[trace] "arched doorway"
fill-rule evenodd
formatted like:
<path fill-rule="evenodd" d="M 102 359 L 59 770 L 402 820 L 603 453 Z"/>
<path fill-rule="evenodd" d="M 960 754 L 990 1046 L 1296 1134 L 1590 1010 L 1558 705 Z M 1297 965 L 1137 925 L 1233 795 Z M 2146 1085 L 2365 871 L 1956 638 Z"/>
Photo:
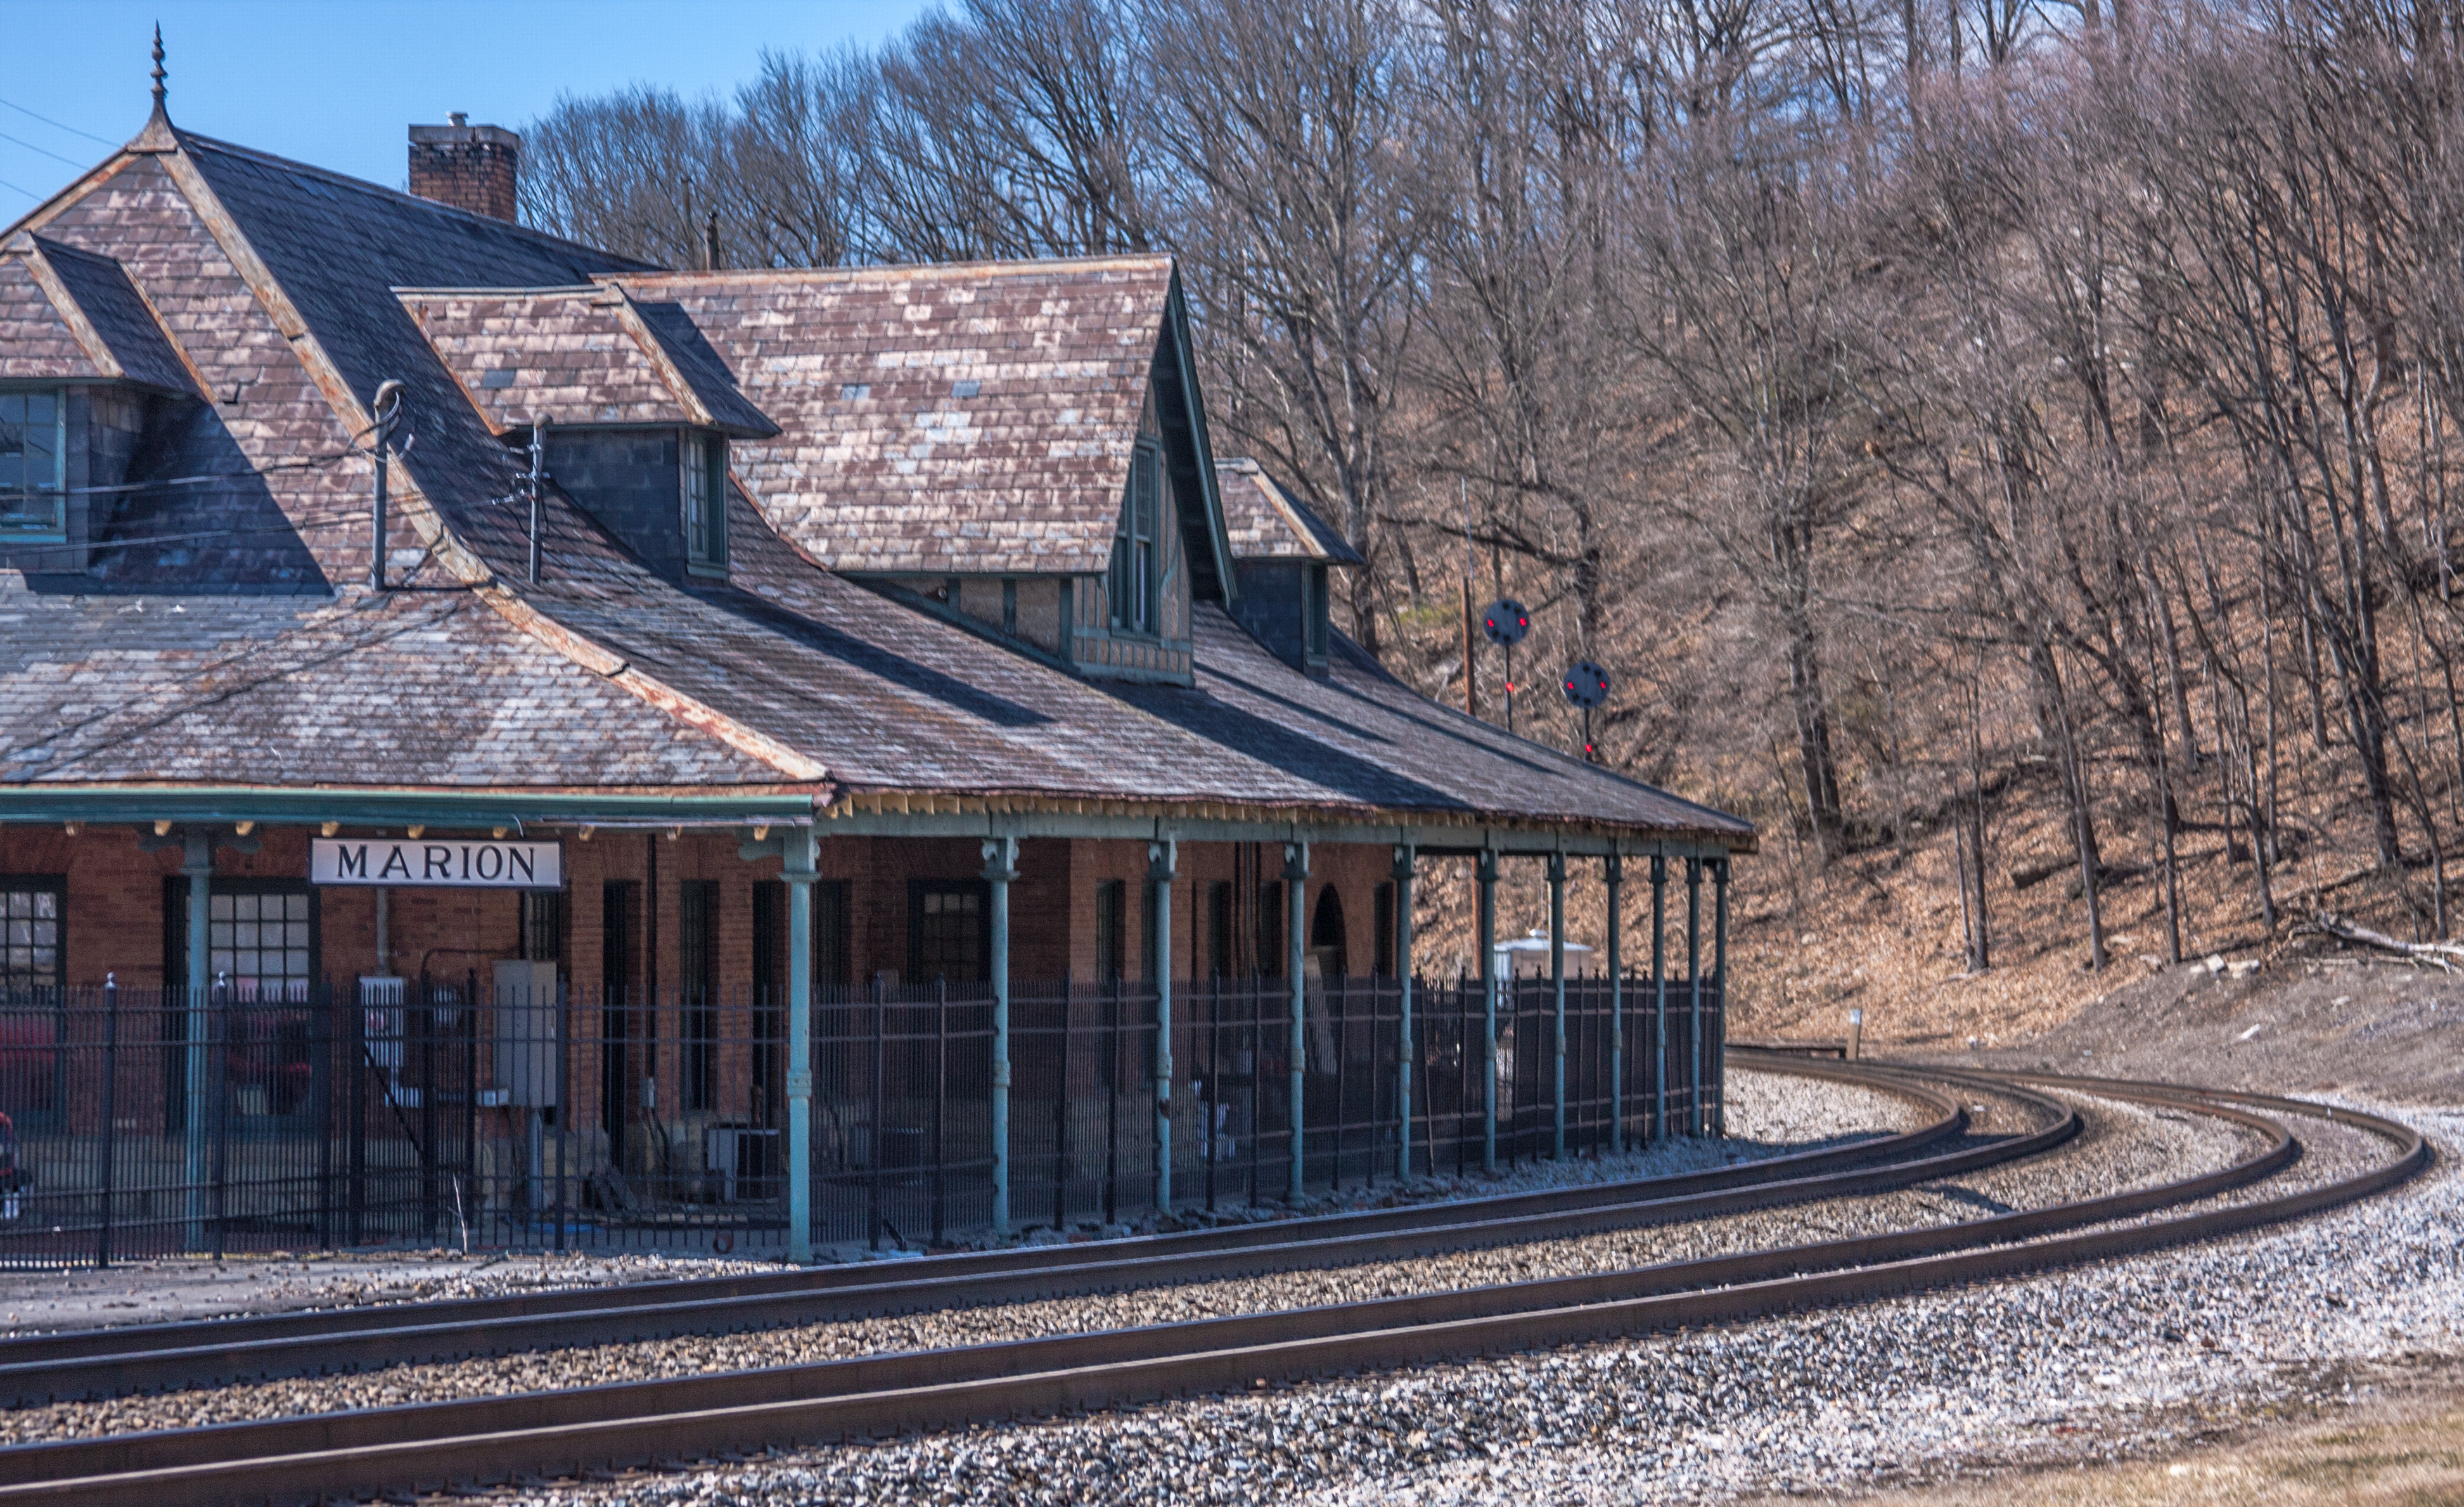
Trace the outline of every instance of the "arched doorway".
<path fill-rule="evenodd" d="M 1345 922 L 1338 891 L 1331 885 L 1322 889 L 1314 909 L 1309 932 L 1309 951 L 1318 963 L 1321 978 L 1335 979 L 1348 976 Z"/>

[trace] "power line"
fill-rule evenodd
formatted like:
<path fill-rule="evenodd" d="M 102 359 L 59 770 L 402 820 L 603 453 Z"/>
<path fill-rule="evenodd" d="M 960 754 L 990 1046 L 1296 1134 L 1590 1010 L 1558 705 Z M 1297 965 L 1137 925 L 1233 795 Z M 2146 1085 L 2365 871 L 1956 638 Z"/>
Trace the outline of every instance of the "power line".
<path fill-rule="evenodd" d="M 53 127 L 82 137 L 107 146 L 120 144 L 110 140 L 51 119 L 7 99 L 0 98 L 0 104 Z"/>
<path fill-rule="evenodd" d="M 43 196 L 6 180 L 0 178 L 0 187 L 6 187 L 24 195 L 30 199 L 40 201 Z"/>
<path fill-rule="evenodd" d="M 49 157 L 72 166 L 82 167 L 87 164 L 5 132 L 0 132 L 0 141 L 6 141 Z"/>

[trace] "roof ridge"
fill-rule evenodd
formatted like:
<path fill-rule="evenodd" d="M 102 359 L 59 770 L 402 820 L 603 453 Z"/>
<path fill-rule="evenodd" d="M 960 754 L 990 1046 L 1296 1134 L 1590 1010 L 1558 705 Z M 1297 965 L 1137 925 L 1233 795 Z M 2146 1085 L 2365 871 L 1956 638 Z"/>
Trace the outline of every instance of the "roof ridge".
<path fill-rule="evenodd" d="M 528 239 L 589 253 L 593 257 L 619 263 L 634 263 L 638 272 L 659 272 L 656 265 L 514 221 L 502 220 L 332 169 L 181 129 L 176 132 L 181 149 L 209 148 L 233 157 L 309 175 L 325 182 L 442 214 L 514 232 Z"/>
<path fill-rule="evenodd" d="M 1167 251 L 1060 257 L 998 258 L 950 263 L 876 263 L 801 268 L 620 272 L 593 273 L 594 282 L 651 280 L 665 284 L 710 283 L 755 279 L 799 281 L 879 279 L 951 280 L 967 274 L 1024 274 L 1043 269 L 1177 268 L 1177 258 Z"/>

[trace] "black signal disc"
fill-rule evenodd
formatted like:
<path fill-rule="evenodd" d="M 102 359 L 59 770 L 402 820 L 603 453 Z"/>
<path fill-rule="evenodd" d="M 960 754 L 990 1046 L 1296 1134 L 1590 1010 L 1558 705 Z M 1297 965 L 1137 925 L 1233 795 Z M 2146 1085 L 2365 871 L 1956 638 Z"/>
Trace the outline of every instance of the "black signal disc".
<path fill-rule="evenodd" d="M 1604 705 L 1614 686 L 1610 675 L 1602 666 L 1586 659 L 1577 662 L 1569 667 L 1562 682 L 1564 693 L 1569 703 L 1579 709 L 1590 710 Z"/>
<path fill-rule="evenodd" d="M 1509 647 L 1521 642 L 1528 633 L 1529 623 L 1527 610 L 1521 602 L 1511 599 L 1499 599 L 1485 609 L 1483 625 L 1484 631 L 1489 642 L 1501 647 Z"/>

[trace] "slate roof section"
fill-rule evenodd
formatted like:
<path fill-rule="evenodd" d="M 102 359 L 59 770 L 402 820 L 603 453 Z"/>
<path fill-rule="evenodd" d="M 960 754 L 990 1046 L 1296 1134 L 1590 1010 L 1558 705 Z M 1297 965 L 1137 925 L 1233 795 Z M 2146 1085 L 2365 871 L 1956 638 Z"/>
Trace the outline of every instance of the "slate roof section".
<path fill-rule="evenodd" d="M 1175 272 L 1167 256 L 1021 263 L 625 276 L 615 279 L 644 304 L 674 303 L 702 333 L 752 401 L 781 426 L 777 441 L 732 447 L 732 461 L 769 521 L 814 560 L 835 571 L 893 574 L 1098 574 L 1104 571 Z"/>
<path fill-rule="evenodd" d="M 688 322 L 664 310 L 659 322 L 683 329 L 670 334 L 655 330 L 616 286 L 587 285 L 574 288 L 508 292 L 481 290 L 401 290 L 401 301 L 473 406 L 499 436 L 526 427 L 541 414 L 555 426 L 714 426 L 737 435 L 773 436 L 778 428 L 746 401 Z"/>
<path fill-rule="evenodd" d="M 195 382 L 158 319 L 118 261 L 37 237 L 38 252 L 101 342 L 119 379 L 168 392 L 195 395 Z"/>
<path fill-rule="evenodd" d="M 85 596 L 0 584 L 0 785 L 157 780 L 477 788 L 772 788 L 797 765 L 826 771 L 799 788 L 1309 809 L 1383 821 L 1427 813 L 1750 840 L 1750 828 L 1432 706 L 1343 644 L 1324 683 L 1292 672 L 1213 606 L 1200 606 L 1194 688 L 1089 681 L 815 566 L 1101 572 L 1173 281 L 1164 258 L 803 273 L 648 274 L 618 257 L 221 143 L 185 137 L 135 153 L 46 217 L 42 235 L 125 266 L 212 395 L 163 437 L 155 476 L 211 472 L 230 481 L 189 491 L 132 494 L 112 526 L 121 539 L 194 533 L 198 546 L 115 550 Z M 782 427 L 736 448 L 754 500 L 731 490 L 731 580 L 682 585 L 659 578 L 561 495 L 547 499 L 544 581 L 523 583 L 526 511 L 499 505 L 522 465 L 466 395 L 395 289 L 489 289 L 495 298 L 593 284 L 618 289 L 694 394 L 734 390 Z M 366 465 L 351 457 L 348 411 L 389 379 L 404 381 L 414 445 L 402 465 L 449 535 L 384 598 L 363 592 Z M 291 582 L 305 598 L 246 598 Z"/>
<path fill-rule="evenodd" d="M 0 251 L 0 380 L 92 380 L 103 375 L 36 278 L 28 254 Z"/>
<path fill-rule="evenodd" d="M 1266 473 L 1255 460 L 1235 457 L 1217 462 L 1218 490 L 1235 559 L 1305 559 L 1343 566 L 1359 566 L 1366 562 L 1340 534 Z"/>
<path fill-rule="evenodd" d="M 651 787 L 779 783 L 778 772 L 666 715 L 516 630 L 468 594 L 399 594 L 343 603 L 297 597 L 82 597 L 29 591 L 0 572 L 0 782 L 53 784 L 137 781 L 262 784 L 271 771 L 292 786 L 545 788 Z"/>

